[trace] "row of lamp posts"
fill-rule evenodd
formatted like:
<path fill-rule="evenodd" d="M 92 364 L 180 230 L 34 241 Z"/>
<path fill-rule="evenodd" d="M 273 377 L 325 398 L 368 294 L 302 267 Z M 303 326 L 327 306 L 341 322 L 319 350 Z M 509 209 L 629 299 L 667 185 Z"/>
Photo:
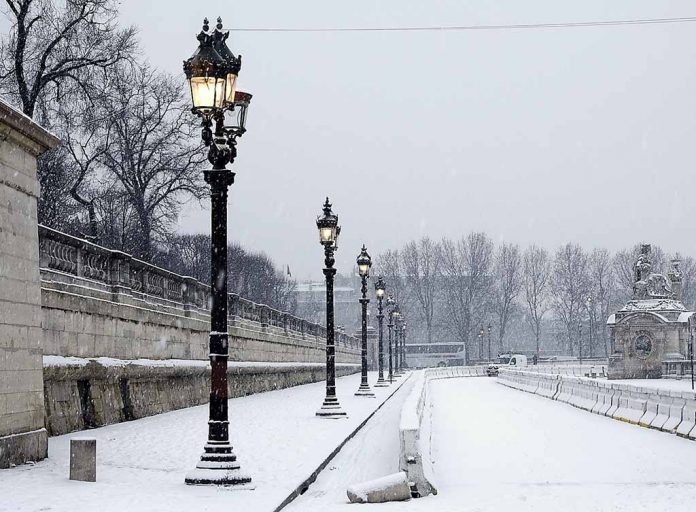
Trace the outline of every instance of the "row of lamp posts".
<path fill-rule="evenodd" d="M 321 417 L 332 418 L 345 417 L 346 413 L 341 407 L 336 395 L 334 312 L 334 298 L 333 287 L 336 271 L 334 254 L 338 247 L 338 239 L 341 230 L 337 215 L 333 213 L 332 206 L 327 197 L 323 207 L 323 214 L 318 217 L 316 222 L 319 233 L 320 243 L 324 247 L 325 267 L 323 271 L 325 277 L 326 295 L 326 392 L 324 400 L 316 415 Z M 386 287 L 383 277 L 379 277 L 375 285 L 376 294 L 378 302 L 378 379 L 375 386 L 380 387 L 388 386 L 396 376 L 400 376 L 405 367 L 405 339 L 406 325 L 402 318 L 398 305 L 392 297 L 387 297 L 388 319 L 388 362 L 389 366 L 388 383 L 384 377 L 383 320 L 383 303 Z M 367 308 L 370 300 L 367 296 L 368 282 L 372 261 L 364 244 L 356 261 L 361 281 L 361 297 L 359 301 L 361 305 L 361 381 L 355 396 L 375 396 L 368 383 L 367 340 Z"/>
<path fill-rule="evenodd" d="M 242 472 L 229 439 L 227 364 L 229 350 L 227 322 L 227 200 L 228 188 L 234 181 L 235 173 L 227 168 L 227 164 L 233 163 L 237 155 L 237 139 L 245 133 L 247 109 L 253 95 L 237 90 L 237 81 L 241 66 L 241 56 L 235 56 L 226 44 L 229 33 L 223 30 L 222 20 L 218 17 L 216 27 L 211 30 L 208 19 L 204 20 L 203 28 L 197 37 L 198 47 L 192 56 L 184 62 L 183 67 L 190 89 L 193 113 L 201 118 L 201 138 L 208 151 L 208 159 L 213 168 L 204 172 L 204 177 L 211 190 L 211 329 L 209 337 L 209 356 L 211 367 L 211 388 L 209 404 L 208 439 L 196 468 L 186 476 L 185 483 L 195 485 L 249 485 L 252 478 Z M 340 232 L 337 216 L 333 214 L 327 197 L 323 215 L 317 219 L 321 243 L 324 247 L 326 290 L 326 397 L 316 416 L 333 418 L 345 416 L 336 396 L 334 311 L 333 307 L 334 257 Z M 356 396 L 374 396 L 367 381 L 367 281 L 372 263 L 364 245 L 357 262 L 362 282 L 362 365 L 361 383 Z M 396 303 L 389 297 L 387 301 L 389 320 L 389 383 L 394 379 L 392 360 L 392 328 L 394 332 L 397 354 L 396 372 L 403 370 L 405 327 Z M 382 338 L 383 300 L 385 293 L 384 281 L 380 277 L 376 285 L 379 316 L 379 378 L 376 386 L 388 385 L 383 376 L 384 359 Z"/>

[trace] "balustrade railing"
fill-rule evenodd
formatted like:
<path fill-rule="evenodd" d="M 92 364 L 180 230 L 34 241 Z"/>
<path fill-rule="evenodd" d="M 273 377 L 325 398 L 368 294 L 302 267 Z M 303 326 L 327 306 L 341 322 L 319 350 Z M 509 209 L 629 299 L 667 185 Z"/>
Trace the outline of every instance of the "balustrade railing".
<path fill-rule="evenodd" d="M 185 310 L 197 309 L 203 311 L 209 310 L 211 294 L 209 285 L 204 284 L 191 277 L 183 276 L 140 260 L 120 251 L 108 249 L 83 239 L 69 235 L 39 224 L 39 256 L 41 268 L 96 282 L 103 287 L 107 287 L 114 293 L 124 293 L 139 298 L 153 297 L 165 302 L 180 305 Z M 293 315 L 243 298 L 231 292 L 228 296 L 228 314 L 233 323 L 238 319 L 261 323 L 261 329 L 275 328 L 309 337 L 326 338 L 326 328 Z M 358 347 L 358 339 L 341 332 L 336 332 L 336 343 L 346 346 Z"/>

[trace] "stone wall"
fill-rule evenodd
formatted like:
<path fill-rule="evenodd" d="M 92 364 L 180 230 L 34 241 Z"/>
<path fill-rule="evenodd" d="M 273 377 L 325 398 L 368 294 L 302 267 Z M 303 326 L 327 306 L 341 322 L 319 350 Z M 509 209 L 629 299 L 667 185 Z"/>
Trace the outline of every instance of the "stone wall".
<path fill-rule="evenodd" d="M 44 354 L 90 358 L 109 357 L 120 359 L 208 359 L 209 315 L 204 311 L 185 310 L 177 305 L 165 305 L 149 302 L 147 297 L 140 298 L 121 293 L 115 294 L 84 285 L 89 283 L 66 283 L 51 280 L 54 274 L 42 268 L 42 284 L 41 293 Z M 246 361 L 325 362 L 325 338 L 314 333 L 293 331 L 289 329 L 232 316 L 229 319 L 230 349 L 230 361 Z M 359 361 L 358 340 L 351 337 L 342 337 L 337 344 L 337 362 L 355 363 Z"/>
<path fill-rule="evenodd" d="M 50 435 L 57 435 L 118 422 L 127 421 L 208 402 L 210 387 L 210 369 L 207 361 L 163 361 L 139 362 L 52 358 L 48 356 L 46 360 L 44 375 L 46 426 Z M 231 398 L 325 380 L 325 365 L 316 363 L 231 363 L 228 370 L 228 393 Z M 342 376 L 359 371 L 359 365 L 337 364 L 337 375 Z"/>
<path fill-rule="evenodd" d="M 41 293 L 44 354 L 81 357 L 110 357 L 120 359 L 208 359 L 209 307 L 209 286 L 135 259 L 118 251 L 113 251 L 40 225 Z M 244 299 L 233 293 L 228 299 L 230 346 L 230 360 L 243 361 L 325 362 L 326 329 L 322 326 Z M 355 363 L 360 361 L 359 341 L 355 337 L 337 333 L 336 362 Z"/>
<path fill-rule="evenodd" d="M 60 141 L 0 100 L 0 468 L 30 460 L 40 460 L 46 456 L 47 440 L 44 428 L 42 364 L 42 341 L 39 274 L 38 266 L 37 201 L 39 190 L 36 174 L 37 156 L 56 145 Z"/>

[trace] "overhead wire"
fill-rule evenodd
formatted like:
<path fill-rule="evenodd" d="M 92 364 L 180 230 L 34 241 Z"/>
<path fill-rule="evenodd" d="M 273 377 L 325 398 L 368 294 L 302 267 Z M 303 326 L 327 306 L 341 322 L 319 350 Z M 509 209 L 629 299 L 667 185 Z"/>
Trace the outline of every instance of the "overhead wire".
<path fill-rule="evenodd" d="M 540 29 L 571 28 L 605 27 L 616 26 L 645 25 L 691 23 L 696 21 L 696 17 L 675 17 L 671 18 L 648 18 L 636 19 L 602 20 L 575 22 L 540 23 L 522 24 L 471 25 L 439 26 L 371 27 L 310 27 L 300 28 L 284 27 L 228 28 L 232 32 L 303 32 L 307 33 L 316 32 L 400 32 L 459 31 L 494 30 L 517 30 Z"/>

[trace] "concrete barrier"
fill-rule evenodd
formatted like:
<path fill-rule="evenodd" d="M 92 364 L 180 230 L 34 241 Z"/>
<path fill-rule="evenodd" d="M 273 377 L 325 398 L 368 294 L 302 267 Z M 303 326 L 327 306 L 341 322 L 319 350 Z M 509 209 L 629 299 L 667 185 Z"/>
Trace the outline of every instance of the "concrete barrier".
<path fill-rule="evenodd" d="M 641 391 L 632 392 L 634 391 L 623 390 L 622 396 L 619 400 L 619 406 L 611 417 L 634 424 L 638 424 L 639 420 L 645 414 L 647 400 L 641 397 Z"/>
<path fill-rule="evenodd" d="M 686 404 L 686 400 L 682 396 L 680 392 L 673 391 L 668 394 L 672 402 L 669 408 L 669 416 L 667 420 L 660 429 L 660 430 L 671 433 L 675 433 L 682 420 L 682 415 L 683 409 Z"/>
<path fill-rule="evenodd" d="M 402 408 L 399 429 L 400 452 L 399 461 L 399 470 L 405 472 L 408 478 L 408 482 L 419 496 L 425 496 L 438 493 L 433 483 L 430 453 L 430 435 L 424 435 L 423 429 L 429 429 L 430 417 L 428 399 L 428 378 L 438 378 L 445 373 L 439 369 L 435 370 L 420 370 L 416 373 L 413 387 Z"/>
<path fill-rule="evenodd" d="M 429 381 L 438 379 L 476 377 L 485 376 L 485 367 L 442 367 L 414 371 L 414 385 L 402 408 L 399 429 L 400 452 L 399 457 L 399 470 L 405 472 L 414 495 L 420 497 L 437 493 L 430 451 L 430 425 L 431 421 L 428 388 Z"/>
<path fill-rule="evenodd" d="M 682 437 L 685 437 L 693 439 L 696 432 L 691 434 L 696 426 L 696 401 L 694 398 L 692 393 L 682 393 L 682 397 L 685 401 L 685 404 L 682 410 L 682 420 L 676 429 L 676 434 Z"/>
<path fill-rule="evenodd" d="M 498 378 L 499 383 L 509 387 L 547 397 L 604 416 L 634 424 L 676 434 L 687 439 L 696 440 L 696 394 L 692 392 L 671 391 L 631 385 L 627 383 L 609 382 L 585 376 L 563 375 L 576 372 L 573 368 L 559 368 L 557 373 L 543 372 L 537 370 L 501 369 Z"/>
<path fill-rule="evenodd" d="M 650 427 L 652 423 L 658 415 L 658 410 L 659 404 L 661 399 L 658 393 L 654 390 L 645 389 L 648 396 L 646 404 L 646 408 L 645 412 L 638 422 L 639 425 L 647 427 Z M 667 396 L 665 399 L 671 402 Z"/>
<path fill-rule="evenodd" d="M 597 400 L 594 406 L 592 407 L 591 412 L 598 414 L 604 414 L 608 409 L 611 405 L 611 401 L 613 396 L 613 391 L 607 383 L 598 381 L 596 385 L 597 385 Z"/>

